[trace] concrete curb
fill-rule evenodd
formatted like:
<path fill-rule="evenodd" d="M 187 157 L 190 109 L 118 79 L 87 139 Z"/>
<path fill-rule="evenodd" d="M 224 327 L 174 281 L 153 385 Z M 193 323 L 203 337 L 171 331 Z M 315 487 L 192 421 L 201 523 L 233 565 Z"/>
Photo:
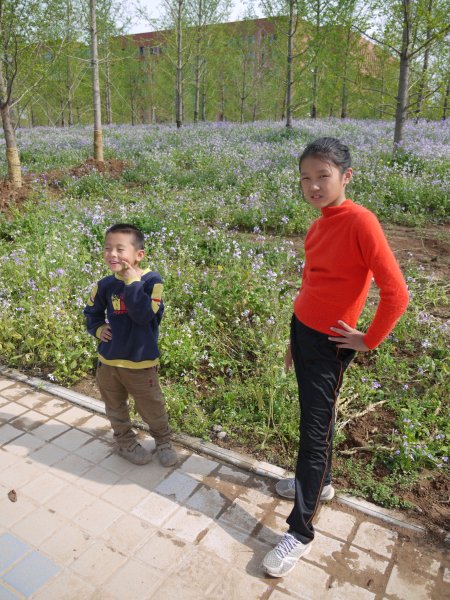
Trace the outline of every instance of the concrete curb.
<path fill-rule="evenodd" d="M 254 459 L 247 455 L 241 454 L 218 446 L 212 443 L 184 434 L 173 434 L 173 440 L 178 444 L 210 457 L 215 458 L 252 473 L 273 479 L 277 479 L 292 476 L 288 471 L 266 462 Z M 0 365 L 0 374 L 17 381 L 25 383 L 41 391 L 45 391 L 79 406 L 98 414 L 105 414 L 104 404 L 100 401 L 85 395 L 31 376 L 26 375 L 17 370 Z M 392 525 L 418 533 L 427 534 L 427 529 L 407 518 L 401 512 L 385 509 L 365 500 L 344 494 L 340 494 L 334 497 L 338 503 L 383 521 Z M 135 426 L 140 429 L 147 430 L 146 424 L 134 422 Z M 441 533 L 445 536 L 445 531 Z"/>

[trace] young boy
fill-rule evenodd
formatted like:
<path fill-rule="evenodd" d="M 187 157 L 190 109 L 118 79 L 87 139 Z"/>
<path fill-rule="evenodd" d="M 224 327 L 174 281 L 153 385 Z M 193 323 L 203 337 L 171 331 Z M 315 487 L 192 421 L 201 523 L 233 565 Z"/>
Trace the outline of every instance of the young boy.
<path fill-rule="evenodd" d="M 162 280 L 159 274 L 148 269 L 142 270 L 139 265 L 144 257 L 144 234 L 133 225 L 120 223 L 109 228 L 105 235 L 104 259 L 112 274 L 100 280 L 94 287 L 84 312 L 86 319 L 88 332 L 100 340 L 98 348 L 98 364 L 96 378 L 106 412 L 112 426 L 120 455 L 131 462 L 140 465 L 148 463 L 153 457 L 138 441 L 131 424 L 127 399 L 130 394 L 134 398 L 136 409 L 149 429 L 156 442 L 157 454 L 162 465 L 168 467 L 177 463 L 177 456 L 170 440 L 171 432 L 158 377 L 159 354 L 158 343 L 159 326 L 164 308 L 161 300 L 163 288 Z"/>

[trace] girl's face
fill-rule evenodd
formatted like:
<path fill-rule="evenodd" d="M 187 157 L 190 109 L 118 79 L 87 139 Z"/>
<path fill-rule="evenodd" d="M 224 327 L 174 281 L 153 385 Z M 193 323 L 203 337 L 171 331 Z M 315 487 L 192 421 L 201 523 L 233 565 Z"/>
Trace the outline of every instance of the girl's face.
<path fill-rule="evenodd" d="M 327 207 L 338 206 L 343 203 L 346 198 L 345 189 L 347 184 L 351 181 L 352 175 L 352 168 L 348 168 L 343 174 L 337 166 L 318 157 L 309 156 L 302 161 L 300 167 L 300 183 L 303 194 L 306 200 L 314 207 L 320 209 Z"/>

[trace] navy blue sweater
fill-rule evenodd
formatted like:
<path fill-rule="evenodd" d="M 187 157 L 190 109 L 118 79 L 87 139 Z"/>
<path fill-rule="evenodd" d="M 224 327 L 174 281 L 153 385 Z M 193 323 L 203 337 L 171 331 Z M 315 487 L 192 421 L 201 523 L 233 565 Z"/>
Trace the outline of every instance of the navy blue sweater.
<path fill-rule="evenodd" d="M 161 277 L 158 273 L 147 270 L 142 275 L 140 281 L 134 280 L 127 284 L 119 275 L 110 275 L 100 280 L 94 287 L 84 312 L 89 333 L 98 338 L 102 327 L 108 322 L 112 332 L 112 339 L 108 342 L 100 342 L 98 347 L 99 359 L 102 363 L 114 366 L 138 369 L 151 367 L 158 364 L 160 356 L 158 346 L 159 325 L 164 309 L 162 298 L 163 286 Z"/>

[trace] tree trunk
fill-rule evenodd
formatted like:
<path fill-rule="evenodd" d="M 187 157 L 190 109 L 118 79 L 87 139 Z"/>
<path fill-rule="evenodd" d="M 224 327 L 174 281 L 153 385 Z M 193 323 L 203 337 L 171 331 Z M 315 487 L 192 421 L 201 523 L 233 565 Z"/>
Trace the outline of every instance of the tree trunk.
<path fill-rule="evenodd" d="M 96 0 L 90 0 L 90 19 L 91 41 L 91 57 L 92 73 L 93 95 L 94 117 L 94 159 L 100 162 L 104 162 L 103 151 L 102 125 L 101 120 L 101 102 L 99 77 L 98 54 L 96 16 Z"/>
<path fill-rule="evenodd" d="M 428 45 L 425 50 L 421 76 L 419 84 L 417 103 L 416 112 L 415 110 L 416 118 L 416 122 L 419 120 L 422 110 L 427 74 L 429 62 L 430 49 L 430 45 Z M 432 31 L 430 26 L 428 23 L 426 33 L 426 40 L 429 41 L 432 35 Z M 433 0 L 429 0 L 428 9 L 428 13 L 430 17 L 433 6 Z"/>
<path fill-rule="evenodd" d="M 204 78 L 202 82 L 201 103 L 201 119 L 204 123 L 206 120 L 206 99 L 207 101 L 206 86 Z"/>
<path fill-rule="evenodd" d="M 17 146 L 15 133 L 10 114 L 10 99 L 6 83 L 3 72 L 3 56 L 0 60 L 0 109 L 6 148 L 6 156 L 8 172 L 8 178 L 13 188 L 17 189 L 22 187 L 22 180 L 20 158 Z"/>
<path fill-rule="evenodd" d="M 285 97 L 286 105 L 286 127 L 291 129 L 292 125 L 292 74 L 293 52 L 293 40 L 295 27 L 294 26 L 294 0 L 289 0 L 289 11 L 288 34 L 287 62 L 286 83 L 286 93 Z"/>
<path fill-rule="evenodd" d="M 351 32 L 350 27 L 347 31 L 346 46 L 344 62 L 343 84 L 342 88 L 341 111 L 341 118 L 343 119 L 347 118 L 348 94 L 347 74 L 348 70 L 348 65 L 350 44 Z"/>
<path fill-rule="evenodd" d="M 73 124 L 73 108 L 72 87 L 71 74 L 70 63 L 70 59 L 67 55 L 66 68 L 66 79 L 67 99 L 68 121 L 68 125 L 70 128 Z"/>
<path fill-rule="evenodd" d="M 318 72 L 318 68 L 314 66 L 313 73 L 313 96 L 310 116 L 313 120 L 317 118 L 317 86 Z"/>
<path fill-rule="evenodd" d="M 394 143 L 393 152 L 397 151 L 403 139 L 403 132 L 404 126 L 407 116 L 408 93 L 410 62 L 411 26 L 411 0 L 403 0 L 404 12 L 403 24 L 402 45 L 400 56 L 400 65 L 396 109 L 395 120 Z"/>
<path fill-rule="evenodd" d="M 447 117 L 448 103 L 448 102 L 450 95 L 450 79 L 448 79 L 444 96 L 443 109 L 442 116 L 442 120 L 445 121 Z"/>
<path fill-rule="evenodd" d="M 105 93 L 106 117 L 107 124 L 110 125 L 113 123 L 112 111 L 111 88 L 110 63 L 110 59 L 109 48 L 107 48 L 107 51 L 105 65 L 105 84 L 106 88 Z"/>
<path fill-rule="evenodd" d="M 176 116 L 176 124 L 177 128 L 181 128 L 183 123 L 183 75 L 182 71 L 183 67 L 182 60 L 182 45 L 183 41 L 182 32 L 182 21 L 184 0 L 178 0 L 177 26 L 177 54 L 176 77 L 176 104 L 175 108 Z"/>

